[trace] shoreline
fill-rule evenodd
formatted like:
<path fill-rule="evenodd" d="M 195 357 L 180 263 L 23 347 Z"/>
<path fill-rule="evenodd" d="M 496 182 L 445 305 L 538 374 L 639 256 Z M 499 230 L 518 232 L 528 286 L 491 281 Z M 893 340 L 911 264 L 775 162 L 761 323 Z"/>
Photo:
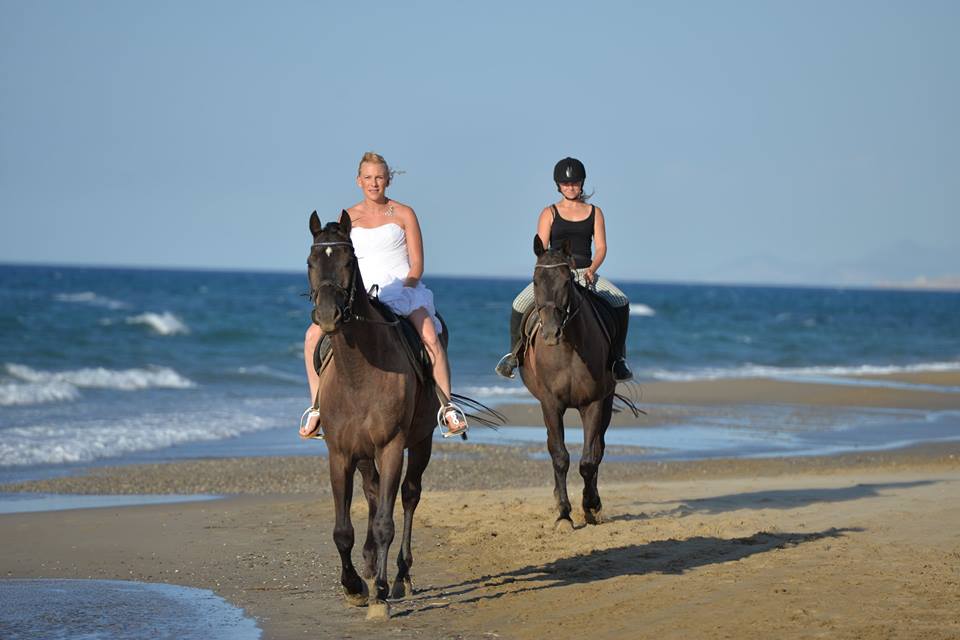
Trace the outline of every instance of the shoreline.
<path fill-rule="evenodd" d="M 414 596 L 392 603 L 394 617 L 386 623 L 368 624 L 363 610 L 347 607 L 339 590 L 339 557 L 332 540 L 333 513 L 325 455 L 187 459 L 173 462 L 92 466 L 80 475 L 1 485 L 0 490 L 81 495 L 219 495 L 218 500 L 24 513 L 0 514 L 0 571 L 5 578 L 74 578 L 154 582 L 208 589 L 255 617 L 266 640 L 312 637 L 458 637 L 470 640 L 491 638 L 703 638 L 914 637 L 937 640 L 960 637 L 958 562 L 960 549 L 960 442 L 928 443 L 899 449 L 820 456 L 753 458 L 722 457 L 681 461 L 637 460 L 638 447 L 609 447 L 599 475 L 605 523 L 585 526 L 579 504 L 582 482 L 576 468 L 579 446 L 572 446 L 568 483 L 576 529 L 565 534 L 554 530 L 553 470 L 543 455 L 545 443 L 510 445 L 436 441 L 414 530 Z M 835 420 L 851 411 L 920 415 L 960 409 L 960 393 L 842 386 L 825 395 L 819 384 L 731 380 L 707 383 L 656 383 L 643 386 L 647 417 L 618 416 L 615 428 L 654 426 L 686 417 L 743 415 L 743 411 L 784 398 L 788 413 Z M 366 508 L 357 483 L 352 512 L 358 543 L 365 532 Z M 509 405 L 504 412 L 517 424 L 530 424 L 530 405 Z M 923 378 L 956 387 L 960 373 Z M 390 572 L 400 544 L 391 545 Z M 874 402 L 865 409 L 853 402 Z"/>

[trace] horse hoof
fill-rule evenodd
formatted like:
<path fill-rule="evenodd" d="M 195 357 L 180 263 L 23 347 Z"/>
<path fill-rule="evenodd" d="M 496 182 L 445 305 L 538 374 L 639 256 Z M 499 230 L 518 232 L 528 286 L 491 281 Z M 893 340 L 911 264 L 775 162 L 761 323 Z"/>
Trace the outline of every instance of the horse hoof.
<path fill-rule="evenodd" d="M 390 616 L 390 609 L 388 603 L 381 601 L 372 602 L 368 605 L 366 619 L 369 620 L 387 620 Z"/>
<path fill-rule="evenodd" d="M 558 518 L 555 523 L 554 527 L 555 531 L 561 533 L 565 533 L 572 532 L 574 529 L 572 521 L 568 518 Z"/>
<path fill-rule="evenodd" d="M 368 595 L 361 593 L 356 594 L 345 592 L 345 598 L 348 604 L 355 607 L 362 607 L 368 605 Z"/>
<path fill-rule="evenodd" d="M 401 580 L 399 580 L 394 583 L 391 593 L 391 599 L 402 599 L 413 595 L 413 589 L 412 580 L 408 577 Z"/>
<path fill-rule="evenodd" d="M 598 509 L 596 510 L 586 510 L 584 513 L 585 521 L 587 524 L 596 525 L 602 524 L 604 520 L 602 509 Z"/>

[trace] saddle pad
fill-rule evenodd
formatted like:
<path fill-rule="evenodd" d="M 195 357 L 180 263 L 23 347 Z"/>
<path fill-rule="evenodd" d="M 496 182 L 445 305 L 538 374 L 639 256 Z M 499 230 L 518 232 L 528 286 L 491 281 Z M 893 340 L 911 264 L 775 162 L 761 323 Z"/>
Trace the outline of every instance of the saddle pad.
<path fill-rule="evenodd" d="M 432 363 L 421 338 L 418 332 L 406 316 L 399 316 L 376 298 L 371 298 L 370 302 L 382 315 L 385 322 L 399 321 L 395 327 L 403 338 L 403 349 L 414 368 L 420 381 L 432 380 Z M 315 351 L 313 364 L 316 372 L 320 374 L 327 365 L 332 355 L 332 350 L 329 336 L 324 335 L 319 342 Z M 437 312 L 437 317 L 440 321 L 444 334 L 448 330 L 442 317 Z M 382 328 L 389 330 L 388 326 Z"/>
<path fill-rule="evenodd" d="M 583 295 L 583 299 L 588 302 L 590 309 L 600 322 L 609 346 L 618 334 L 618 323 L 612 305 L 593 291 L 579 285 L 576 285 Z M 530 342 L 539 326 L 540 320 L 535 307 L 531 307 L 524 314 L 521 324 L 525 344 Z"/>

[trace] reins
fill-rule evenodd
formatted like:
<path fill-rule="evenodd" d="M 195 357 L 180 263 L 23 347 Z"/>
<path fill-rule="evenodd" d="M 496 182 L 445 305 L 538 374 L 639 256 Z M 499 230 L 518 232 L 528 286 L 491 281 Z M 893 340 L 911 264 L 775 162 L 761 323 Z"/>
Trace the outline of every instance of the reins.
<path fill-rule="evenodd" d="M 310 298 L 316 308 L 319 289 L 325 287 L 331 287 L 347 296 L 347 303 L 340 308 L 341 317 L 344 324 L 352 320 L 374 324 L 389 326 L 397 326 L 400 321 L 396 319 L 389 321 L 379 320 L 368 318 L 352 311 L 357 289 L 356 282 L 356 275 L 359 271 L 359 266 L 355 253 L 351 257 L 350 280 L 346 288 L 330 279 L 320 280 L 315 288 L 310 291 Z M 327 247 L 324 253 L 329 257 L 332 252 L 331 246 L 346 246 L 353 247 L 352 242 L 342 241 L 334 241 L 330 242 L 315 242 L 310 247 Z"/>
<path fill-rule="evenodd" d="M 573 304 L 573 299 L 579 295 L 574 285 L 571 289 L 573 293 L 565 309 L 563 309 L 564 317 L 560 324 L 559 330 L 561 334 L 570 320 L 578 314 L 582 306 L 582 302 L 578 302 L 576 308 L 571 311 Z M 567 263 L 555 263 L 557 264 L 543 265 L 539 264 L 535 265 L 535 269 L 548 269 L 562 267 L 569 269 L 569 279 L 572 283 L 575 281 L 574 272 Z M 541 309 L 551 306 L 557 309 L 556 303 L 548 303 L 542 306 L 537 306 L 538 316 Z"/>

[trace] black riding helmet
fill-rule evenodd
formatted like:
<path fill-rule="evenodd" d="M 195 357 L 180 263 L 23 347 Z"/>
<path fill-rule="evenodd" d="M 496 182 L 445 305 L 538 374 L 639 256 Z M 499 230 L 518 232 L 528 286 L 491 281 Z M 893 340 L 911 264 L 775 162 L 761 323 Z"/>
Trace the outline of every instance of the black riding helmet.
<path fill-rule="evenodd" d="M 586 175 L 585 167 L 582 162 L 574 158 L 566 157 L 558 162 L 555 166 L 554 171 L 554 181 L 557 183 L 581 183 L 585 181 Z"/>

